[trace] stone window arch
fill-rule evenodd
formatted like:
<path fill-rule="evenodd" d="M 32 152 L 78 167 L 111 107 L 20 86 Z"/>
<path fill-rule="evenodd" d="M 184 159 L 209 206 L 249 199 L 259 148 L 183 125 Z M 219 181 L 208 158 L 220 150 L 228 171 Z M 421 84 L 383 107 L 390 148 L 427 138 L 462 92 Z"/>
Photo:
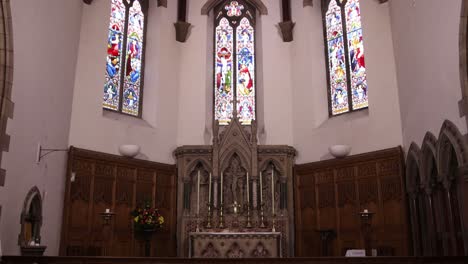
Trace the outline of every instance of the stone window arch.
<path fill-rule="evenodd" d="M 23 247 L 31 245 L 31 242 L 40 243 L 41 239 L 40 233 L 42 224 L 42 198 L 39 190 L 35 185 L 28 193 L 26 196 L 21 214 L 20 221 L 21 225 L 21 229 L 18 240 L 18 244 Z"/>

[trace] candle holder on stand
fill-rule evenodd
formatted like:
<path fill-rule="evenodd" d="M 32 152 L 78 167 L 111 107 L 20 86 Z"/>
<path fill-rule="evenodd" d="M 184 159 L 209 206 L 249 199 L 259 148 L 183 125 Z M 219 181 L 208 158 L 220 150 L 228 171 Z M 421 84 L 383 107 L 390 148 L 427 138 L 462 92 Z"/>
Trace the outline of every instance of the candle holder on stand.
<path fill-rule="evenodd" d="M 372 217 L 375 213 L 370 212 L 366 209 L 363 211 L 358 213 L 361 219 L 361 227 L 364 238 L 364 244 L 365 248 L 366 256 L 372 256 L 371 237 L 371 223 Z"/>
<path fill-rule="evenodd" d="M 212 228 L 212 214 L 211 203 L 207 203 L 208 211 L 207 215 L 207 219 L 206 228 Z"/>
<path fill-rule="evenodd" d="M 103 220 L 103 225 L 110 225 L 110 222 L 113 217 L 116 214 L 112 212 L 109 211 L 109 210 L 105 210 L 107 211 L 100 213 L 101 216 Z"/>
<path fill-rule="evenodd" d="M 264 208 L 264 203 L 261 203 L 260 206 L 260 228 L 265 228 L 266 226 L 265 227 L 264 217 L 264 213 L 263 206 Z"/>
<path fill-rule="evenodd" d="M 224 204 L 222 203 L 220 204 L 219 219 L 219 223 L 218 228 L 222 229 L 223 227 L 224 229 Z"/>

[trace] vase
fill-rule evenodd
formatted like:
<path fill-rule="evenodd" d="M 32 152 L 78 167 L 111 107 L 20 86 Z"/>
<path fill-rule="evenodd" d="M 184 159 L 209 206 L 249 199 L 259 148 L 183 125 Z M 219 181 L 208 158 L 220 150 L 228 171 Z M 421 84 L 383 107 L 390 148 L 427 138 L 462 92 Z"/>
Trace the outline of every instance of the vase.
<path fill-rule="evenodd" d="M 145 257 L 150 257 L 151 245 L 152 236 L 156 230 L 154 229 L 145 229 L 137 231 L 136 232 L 136 238 L 144 241 L 145 251 Z"/>

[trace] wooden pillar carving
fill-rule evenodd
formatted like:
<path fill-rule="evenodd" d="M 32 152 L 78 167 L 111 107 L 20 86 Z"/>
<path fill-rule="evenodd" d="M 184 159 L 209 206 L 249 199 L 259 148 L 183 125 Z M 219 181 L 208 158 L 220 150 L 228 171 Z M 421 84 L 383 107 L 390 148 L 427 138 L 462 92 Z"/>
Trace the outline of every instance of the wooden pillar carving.
<path fill-rule="evenodd" d="M 174 24 L 176 31 L 176 40 L 179 42 L 186 42 L 191 25 L 191 24 L 186 21 L 187 5 L 187 0 L 178 0 L 178 1 L 177 22 L 175 23 Z"/>
<path fill-rule="evenodd" d="M 278 25 L 281 31 L 282 37 L 284 42 L 289 42 L 293 41 L 293 29 L 295 25 L 291 18 L 291 0 L 281 0 L 282 12 L 282 21 Z"/>

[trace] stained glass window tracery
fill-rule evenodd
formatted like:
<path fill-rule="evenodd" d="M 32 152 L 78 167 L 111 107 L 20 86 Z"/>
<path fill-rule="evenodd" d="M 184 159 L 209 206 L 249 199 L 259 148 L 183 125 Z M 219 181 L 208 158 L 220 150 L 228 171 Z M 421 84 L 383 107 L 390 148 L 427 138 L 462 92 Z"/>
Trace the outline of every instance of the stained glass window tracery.
<path fill-rule="evenodd" d="M 214 118 L 218 121 L 220 125 L 227 125 L 232 119 L 235 108 L 240 122 L 244 125 L 249 125 L 255 118 L 256 105 L 255 96 L 256 92 L 255 77 L 255 19 L 254 14 L 255 9 L 242 0 L 236 1 L 226 1 L 216 8 L 215 26 L 214 91 Z"/>
<path fill-rule="evenodd" d="M 368 107 L 368 92 L 365 63 L 359 0 L 326 0 L 324 6 L 324 21 L 328 76 L 329 102 L 330 115 L 337 115 L 356 110 Z"/>
<path fill-rule="evenodd" d="M 108 39 L 107 56 L 103 102 L 103 108 L 124 113 L 134 116 L 141 116 L 141 103 L 144 50 L 144 39 L 146 19 L 147 0 L 111 0 L 111 9 Z"/>

